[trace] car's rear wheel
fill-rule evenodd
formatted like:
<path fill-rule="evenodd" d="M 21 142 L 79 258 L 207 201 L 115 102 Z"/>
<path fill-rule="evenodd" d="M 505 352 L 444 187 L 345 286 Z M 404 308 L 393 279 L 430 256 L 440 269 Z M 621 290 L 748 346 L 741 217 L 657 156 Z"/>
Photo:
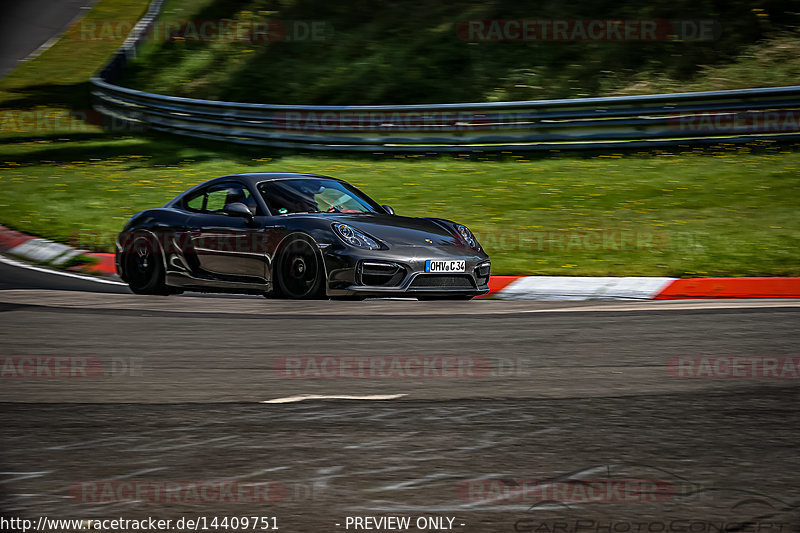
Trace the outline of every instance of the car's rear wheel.
<path fill-rule="evenodd" d="M 325 288 L 325 271 L 322 258 L 315 244 L 309 237 L 303 236 L 291 237 L 279 254 L 275 270 L 275 296 L 293 299 L 318 299 L 326 297 Z"/>
<path fill-rule="evenodd" d="M 138 235 L 131 240 L 125 255 L 124 271 L 126 279 L 131 290 L 136 294 L 167 295 L 175 292 L 164 283 L 164 269 L 162 256 L 157 244 L 152 237 L 145 235 Z"/>

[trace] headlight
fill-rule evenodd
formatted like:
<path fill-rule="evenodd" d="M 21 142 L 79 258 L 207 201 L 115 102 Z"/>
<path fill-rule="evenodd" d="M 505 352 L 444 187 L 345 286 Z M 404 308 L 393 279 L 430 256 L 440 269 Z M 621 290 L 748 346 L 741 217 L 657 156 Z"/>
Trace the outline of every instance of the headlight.
<path fill-rule="evenodd" d="M 379 247 L 378 243 L 373 239 L 353 227 L 343 223 L 335 223 L 332 226 L 337 235 L 348 244 L 359 247 L 362 247 L 370 249 L 378 249 Z"/>
<path fill-rule="evenodd" d="M 456 225 L 457 230 L 461 236 L 469 246 L 476 250 L 481 250 L 480 246 L 476 239 L 472 233 L 467 227 L 460 224 Z"/>

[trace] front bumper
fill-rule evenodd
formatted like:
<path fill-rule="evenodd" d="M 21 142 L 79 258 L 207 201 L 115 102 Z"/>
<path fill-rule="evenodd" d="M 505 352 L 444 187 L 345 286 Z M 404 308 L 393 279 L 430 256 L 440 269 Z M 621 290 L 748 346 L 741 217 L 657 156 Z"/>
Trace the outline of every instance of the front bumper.
<path fill-rule="evenodd" d="M 450 248 L 409 246 L 405 247 L 396 247 L 390 250 L 356 250 L 352 247 L 329 246 L 322 250 L 327 272 L 327 292 L 329 296 L 475 296 L 489 293 L 488 282 L 491 268 L 489 258 L 485 253 L 463 248 L 454 249 Z M 425 273 L 426 260 L 464 260 L 465 273 Z"/>

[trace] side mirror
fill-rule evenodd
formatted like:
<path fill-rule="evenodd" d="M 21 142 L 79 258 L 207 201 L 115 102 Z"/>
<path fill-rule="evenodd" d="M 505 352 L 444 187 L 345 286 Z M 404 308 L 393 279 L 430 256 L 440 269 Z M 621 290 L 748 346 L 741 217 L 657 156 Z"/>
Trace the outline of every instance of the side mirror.
<path fill-rule="evenodd" d="M 393 215 L 395 214 L 394 210 L 388 205 L 383 205 L 381 206 L 388 214 Z"/>
<path fill-rule="evenodd" d="M 253 221 L 253 215 L 249 209 L 246 205 L 240 202 L 234 202 L 225 205 L 223 209 L 223 213 L 230 216 L 242 217 L 247 219 L 249 221 Z"/>

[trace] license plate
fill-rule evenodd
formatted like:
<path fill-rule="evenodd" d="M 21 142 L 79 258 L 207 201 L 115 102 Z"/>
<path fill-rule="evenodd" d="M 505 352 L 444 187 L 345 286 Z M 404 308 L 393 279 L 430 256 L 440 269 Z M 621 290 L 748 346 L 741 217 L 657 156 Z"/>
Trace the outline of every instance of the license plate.
<path fill-rule="evenodd" d="M 444 272 L 448 273 L 453 272 L 465 272 L 465 260 L 426 260 L 425 268 L 425 272 L 430 272 L 435 273 Z"/>

